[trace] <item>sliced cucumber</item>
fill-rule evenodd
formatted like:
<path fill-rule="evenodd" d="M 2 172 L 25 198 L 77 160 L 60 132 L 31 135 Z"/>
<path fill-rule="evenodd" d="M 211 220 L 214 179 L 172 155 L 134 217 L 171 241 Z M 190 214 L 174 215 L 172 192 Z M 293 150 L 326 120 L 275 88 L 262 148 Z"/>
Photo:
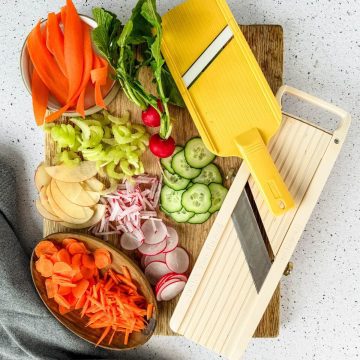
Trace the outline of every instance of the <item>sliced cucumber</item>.
<path fill-rule="evenodd" d="M 188 220 L 194 216 L 194 213 L 192 212 L 187 212 L 183 207 L 180 211 L 174 212 L 170 214 L 170 217 L 174 220 L 179 223 L 183 223 L 188 221 Z"/>
<path fill-rule="evenodd" d="M 175 173 L 176 173 L 182 177 L 188 179 L 192 179 L 196 177 L 201 173 L 201 169 L 192 168 L 187 162 L 185 158 L 184 151 L 181 151 L 175 155 L 174 156 L 172 160 L 171 165 Z"/>
<path fill-rule="evenodd" d="M 219 210 L 225 198 L 228 191 L 225 187 L 220 184 L 212 183 L 209 186 L 209 187 L 211 194 L 211 201 L 212 205 L 208 211 L 211 213 L 213 213 Z"/>
<path fill-rule="evenodd" d="M 183 147 L 181 146 L 176 146 L 174 151 L 172 155 L 166 158 L 162 158 L 160 161 L 162 166 L 168 171 L 172 174 L 174 174 L 174 171 L 171 165 L 172 159 L 174 155 L 175 155 L 182 150 L 183 150 Z"/>
<path fill-rule="evenodd" d="M 205 213 L 196 214 L 188 220 L 188 223 L 193 224 L 201 224 L 208 220 L 211 215 L 210 211 Z"/>
<path fill-rule="evenodd" d="M 208 165 L 202 169 L 200 175 L 194 179 L 193 180 L 194 183 L 201 183 L 207 185 L 211 183 L 217 183 L 221 184 L 222 182 L 222 177 L 220 172 L 218 168 L 215 164 L 210 164 Z"/>
<path fill-rule="evenodd" d="M 185 189 L 188 185 L 190 181 L 189 179 L 182 178 L 182 177 L 175 173 L 176 174 L 171 174 L 169 171 L 165 170 L 164 171 L 164 183 L 171 188 L 175 190 L 181 190 Z"/>
<path fill-rule="evenodd" d="M 215 159 L 215 155 L 208 150 L 200 137 L 196 137 L 189 140 L 186 144 L 184 150 L 185 158 L 189 165 L 194 168 L 202 168 L 209 164 Z"/>
<path fill-rule="evenodd" d="M 211 206 L 211 194 L 209 189 L 207 185 L 201 184 L 195 184 L 184 192 L 182 196 L 182 204 L 185 210 L 192 212 L 196 214 L 203 213 L 207 212 Z"/>
<path fill-rule="evenodd" d="M 179 211 L 181 210 L 182 206 L 181 202 L 182 196 L 185 190 L 177 191 L 172 189 L 166 185 L 165 184 L 162 188 L 160 197 L 161 199 L 161 207 L 166 211 L 170 213 L 174 212 Z"/>

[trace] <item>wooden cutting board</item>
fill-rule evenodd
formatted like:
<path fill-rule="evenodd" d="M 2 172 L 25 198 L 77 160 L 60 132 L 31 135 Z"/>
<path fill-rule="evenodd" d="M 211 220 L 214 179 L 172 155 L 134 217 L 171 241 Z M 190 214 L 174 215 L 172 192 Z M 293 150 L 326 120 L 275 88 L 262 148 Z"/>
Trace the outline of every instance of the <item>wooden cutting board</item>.
<path fill-rule="evenodd" d="M 273 25 L 252 25 L 248 26 L 240 26 L 251 47 L 274 93 L 275 93 L 282 84 L 283 56 L 283 32 L 281 26 Z M 176 228 L 179 234 L 180 244 L 191 254 L 191 268 L 198 255 L 210 229 L 215 216 L 202 225 L 177 224 L 165 217 L 160 211 L 159 216 L 163 217 L 167 223 Z M 276 337 L 279 332 L 280 288 L 278 286 L 254 335 L 256 337 Z M 198 133 L 187 110 L 171 106 L 170 110 L 174 123 L 173 136 L 177 144 L 183 144 Z M 121 90 L 109 107 L 109 111 L 117 115 L 123 114 L 125 110 L 130 110 L 132 122 L 141 122 L 141 110 L 128 100 Z M 169 328 L 169 320 L 178 300 L 174 298 L 171 302 L 159 302 L 159 321 L 157 326 L 156 335 L 177 335 Z M 217 158 L 216 162 L 223 171 L 226 186 L 229 187 L 241 163 L 240 158 Z M 147 173 L 160 175 L 160 170 L 158 162 L 149 150 L 142 156 Z M 45 144 L 45 162 L 53 166 L 55 154 L 55 146 L 47 134 Z M 44 236 L 56 232 L 68 230 L 52 221 L 44 220 Z M 151 78 L 149 72 L 145 71 L 141 75 L 142 81 L 152 90 Z M 114 238 L 109 240 L 115 245 L 119 246 L 118 239 Z"/>

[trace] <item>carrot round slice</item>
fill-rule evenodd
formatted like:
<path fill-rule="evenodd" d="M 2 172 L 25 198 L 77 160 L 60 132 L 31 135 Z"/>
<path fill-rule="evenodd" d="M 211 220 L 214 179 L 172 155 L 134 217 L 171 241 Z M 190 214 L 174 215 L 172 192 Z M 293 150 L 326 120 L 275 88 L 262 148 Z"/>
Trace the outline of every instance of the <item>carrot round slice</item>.
<path fill-rule="evenodd" d="M 84 279 L 80 281 L 75 288 L 72 289 L 72 292 L 75 297 L 78 298 L 82 297 L 88 288 L 89 286 L 89 281 L 85 279 Z"/>
<path fill-rule="evenodd" d="M 48 298 L 54 298 L 54 297 L 58 290 L 58 285 L 53 283 L 52 279 L 48 278 L 45 281 L 45 285 Z"/>
<path fill-rule="evenodd" d="M 71 243 L 68 247 L 67 249 L 71 255 L 80 254 L 86 254 L 87 252 L 87 250 L 85 246 L 82 242 L 77 242 L 75 243 Z"/>
<path fill-rule="evenodd" d="M 71 293 L 72 292 L 72 288 L 67 286 L 61 285 L 60 285 L 58 289 L 58 292 L 57 293 L 61 295 L 67 295 Z"/>
<path fill-rule="evenodd" d="M 65 248 L 66 247 L 72 243 L 77 242 L 77 240 L 72 238 L 65 238 L 62 240 L 62 244 Z"/>
<path fill-rule="evenodd" d="M 51 276 L 53 273 L 53 269 L 54 265 L 50 260 L 45 257 L 45 255 L 41 255 L 39 259 L 36 262 L 36 269 L 42 276 L 47 278 Z"/>
<path fill-rule="evenodd" d="M 96 249 L 94 253 L 95 264 L 98 269 L 102 269 L 110 265 L 111 264 L 111 260 L 110 253 L 105 249 Z"/>
<path fill-rule="evenodd" d="M 58 251 L 56 247 L 52 242 L 47 240 L 43 240 L 36 245 L 35 249 L 35 253 L 37 257 L 40 257 L 42 255 L 51 255 L 57 252 Z"/>
<path fill-rule="evenodd" d="M 91 268 L 91 269 L 95 267 L 95 263 L 94 258 L 92 254 L 83 254 L 82 257 L 82 264 L 84 267 Z"/>
<path fill-rule="evenodd" d="M 59 305 L 60 305 L 67 309 L 70 309 L 70 305 L 68 301 L 64 298 L 65 297 L 59 294 L 55 294 L 54 299 L 58 304 Z"/>
<path fill-rule="evenodd" d="M 65 262 L 58 262 L 53 265 L 53 272 L 57 274 L 68 276 L 73 272 L 73 270 L 71 266 Z"/>
<path fill-rule="evenodd" d="M 62 262 L 64 262 L 68 264 L 71 264 L 71 259 L 70 255 L 66 249 L 61 249 L 57 252 L 56 257 L 57 261 Z"/>

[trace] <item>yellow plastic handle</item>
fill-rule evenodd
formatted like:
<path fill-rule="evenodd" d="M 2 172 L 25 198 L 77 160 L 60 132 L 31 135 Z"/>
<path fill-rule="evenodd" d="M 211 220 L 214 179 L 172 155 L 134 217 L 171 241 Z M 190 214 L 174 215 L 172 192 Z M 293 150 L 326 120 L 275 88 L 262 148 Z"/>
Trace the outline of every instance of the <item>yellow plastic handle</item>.
<path fill-rule="evenodd" d="M 294 201 L 274 163 L 271 157 L 258 129 L 254 128 L 247 131 L 236 138 L 236 141 L 242 157 L 246 163 L 265 201 L 274 215 L 281 215 L 283 214 L 294 206 Z"/>

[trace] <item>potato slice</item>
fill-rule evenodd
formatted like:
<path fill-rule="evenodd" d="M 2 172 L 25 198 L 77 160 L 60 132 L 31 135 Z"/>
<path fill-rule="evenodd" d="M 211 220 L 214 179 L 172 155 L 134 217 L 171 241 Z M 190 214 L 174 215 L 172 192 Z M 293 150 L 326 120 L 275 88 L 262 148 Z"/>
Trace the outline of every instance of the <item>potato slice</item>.
<path fill-rule="evenodd" d="M 61 193 L 71 202 L 77 205 L 84 207 L 89 207 L 93 206 L 99 202 L 100 198 L 100 194 L 96 192 L 87 193 L 79 183 L 68 183 L 56 180 L 55 181 L 57 186 Z"/>
<path fill-rule="evenodd" d="M 61 222 L 61 225 L 73 229 L 82 229 L 87 228 L 93 226 L 98 223 L 102 219 L 105 214 L 106 208 L 106 206 L 102 204 L 96 204 L 94 208 L 95 211 L 93 216 L 92 217 L 89 221 L 82 224 L 72 224 L 65 222 Z"/>
<path fill-rule="evenodd" d="M 40 200 L 38 198 L 35 202 L 36 207 L 41 216 L 46 219 L 49 220 L 57 222 L 61 222 L 63 220 L 56 216 L 55 216 L 46 210 L 43 206 Z"/>
<path fill-rule="evenodd" d="M 47 188 L 49 185 L 45 186 L 43 186 L 40 191 L 39 195 L 40 197 L 40 201 L 43 208 L 52 215 L 56 217 L 57 217 L 54 211 L 51 207 L 48 201 L 48 199 L 46 193 Z"/>
<path fill-rule="evenodd" d="M 71 217 L 78 219 L 89 219 L 93 216 L 93 211 L 89 207 L 85 207 L 77 205 L 68 200 L 61 192 L 56 184 L 56 180 L 52 179 L 50 186 L 51 188 L 51 193 L 54 200 L 61 210 Z"/>
<path fill-rule="evenodd" d="M 63 221 L 73 224 L 81 224 L 87 222 L 93 215 L 93 210 L 89 209 L 90 210 L 89 217 L 87 218 L 80 219 L 71 217 L 60 208 L 55 201 L 52 195 L 51 190 L 51 186 L 48 186 L 46 190 L 46 194 L 50 205 L 51 207 L 59 218 Z"/>
<path fill-rule="evenodd" d="M 38 191 L 40 192 L 41 188 L 42 188 L 50 183 L 51 179 L 51 178 L 47 172 L 46 172 L 44 163 L 41 163 L 37 168 L 35 172 L 34 179 L 35 185 Z"/>
<path fill-rule="evenodd" d="M 102 191 L 105 187 L 105 185 L 95 177 L 93 177 L 91 178 L 86 180 L 83 185 L 84 185 L 84 189 L 90 191 L 98 192 Z"/>
<path fill-rule="evenodd" d="M 62 165 L 47 167 L 45 169 L 48 174 L 53 178 L 60 181 L 72 183 L 78 183 L 84 181 L 93 177 L 97 174 L 96 163 L 89 161 L 82 161 L 78 166 L 70 167 L 62 164 Z"/>

